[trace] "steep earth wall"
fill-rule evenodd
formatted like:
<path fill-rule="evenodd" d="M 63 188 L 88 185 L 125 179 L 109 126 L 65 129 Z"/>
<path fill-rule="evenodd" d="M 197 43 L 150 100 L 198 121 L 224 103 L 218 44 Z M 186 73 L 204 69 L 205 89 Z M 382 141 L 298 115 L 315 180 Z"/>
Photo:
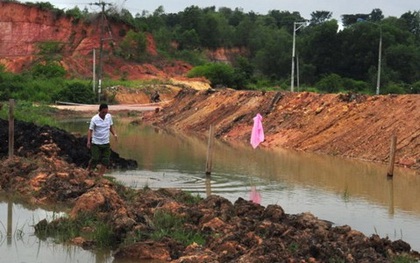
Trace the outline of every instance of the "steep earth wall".
<path fill-rule="evenodd" d="M 216 136 L 227 141 L 249 143 L 253 122 L 253 117 L 259 112 L 263 117 L 263 126 L 265 134 L 265 140 L 260 146 L 270 148 L 281 147 L 299 150 L 353 158 L 377 162 L 385 162 L 389 161 L 390 143 L 393 132 L 397 134 L 397 143 L 396 164 L 420 170 L 420 95 L 391 95 L 369 96 L 354 94 L 322 94 L 310 93 L 235 91 L 231 90 L 203 91 L 189 90 L 183 89 L 172 102 L 158 113 L 151 113 L 145 116 L 145 121 L 183 131 L 207 134 L 210 125 L 214 125 Z"/>
<path fill-rule="evenodd" d="M 60 53 L 62 66 L 67 70 L 69 76 L 81 78 L 92 76 L 93 63 L 93 50 L 96 49 L 96 63 L 99 63 L 99 54 L 101 27 L 100 16 L 93 14 L 89 21 L 78 21 L 61 13 L 48 10 L 42 10 L 36 7 L 19 3 L 0 1 L 0 64 L 5 65 L 8 71 L 18 73 L 29 67 L 37 58 L 37 44 L 44 42 L 58 42 L 62 44 L 63 48 Z M 107 21 L 104 25 L 104 66 L 104 76 L 111 78 L 143 79 L 166 78 L 185 74 L 192 67 L 188 64 L 180 61 L 159 61 L 158 65 L 133 63 L 125 61 L 114 54 L 115 50 L 124 36 L 123 32 L 129 32 L 129 26 L 121 23 Z M 150 56 L 158 56 L 152 35 L 147 36 L 147 50 Z"/>

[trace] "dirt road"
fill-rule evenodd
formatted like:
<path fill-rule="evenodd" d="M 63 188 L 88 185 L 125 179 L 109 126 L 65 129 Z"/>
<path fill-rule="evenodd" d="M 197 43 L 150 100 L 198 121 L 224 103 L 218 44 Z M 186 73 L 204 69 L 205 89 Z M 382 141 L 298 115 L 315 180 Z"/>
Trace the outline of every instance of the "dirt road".
<path fill-rule="evenodd" d="M 109 109 L 111 112 L 114 111 L 137 111 L 141 112 L 150 111 L 155 111 L 156 109 L 161 107 L 162 103 L 149 103 L 147 104 L 125 104 L 109 105 Z M 94 112 L 98 111 L 98 105 L 96 104 L 91 105 L 83 104 L 74 104 L 70 105 L 50 105 L 53 107 L 62 110 L 68 110 L 82 112 Z"/>

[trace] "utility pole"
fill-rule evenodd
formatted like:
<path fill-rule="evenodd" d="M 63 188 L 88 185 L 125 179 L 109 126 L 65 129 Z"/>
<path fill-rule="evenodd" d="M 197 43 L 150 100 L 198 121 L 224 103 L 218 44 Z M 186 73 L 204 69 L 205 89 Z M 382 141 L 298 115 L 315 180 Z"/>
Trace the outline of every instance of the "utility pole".
<path fill-rule="evenodd" d="M 92 72 L 93 76 L 93 80 L 92 81 L 93 85 L 92 89 L 94 95 L 95 94 L 96 86 L 96 51 L 97 50 L 93 49 L 93 67 Z"/>
<path fill-rule="evenodd" d="M 110 3 L 106 3 L 102 1 L 98 1 L 100 2 L 91 3 L 90 5 L 96 5 L 101 7 L 100 29 L 100 39 L 99 56 L 98 77 L 98 102 L 99 104 L 102 90 L 103 65 L 103 53 L 104 33 L 105 13 L 105 8 L 107 5 L 111 5 Z"/>
<path fill-rule="evenodd" d="M 379 43 L 378 58 L 378 63 L 377 82 L 376 91 L 376 95 L 379 95 L 380 93 L 381 77 L 381 73 L 382 49 L 382 27 L 383 26 L 379 25 L 380 33 Z"/>
<path fill-rule="evenodd" d="M 294 80 L 295 62 L 295 45 L 296 31 L 297 31 L 307 23 L 305 22 L 294 22 L 293 33 L 293 41 L 292 54 L 292 58 L 291 75 L 291 92 L 294 92 Z"/>

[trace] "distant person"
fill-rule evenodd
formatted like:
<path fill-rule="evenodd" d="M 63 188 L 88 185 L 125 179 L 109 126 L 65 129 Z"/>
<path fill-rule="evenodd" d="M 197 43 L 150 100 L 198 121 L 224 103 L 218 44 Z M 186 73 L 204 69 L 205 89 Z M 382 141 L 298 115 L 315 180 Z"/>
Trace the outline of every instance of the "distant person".
<path fill-rule="evenodd" d="M 117 135 L 113 127 L 113 122 L 111 114 L 108 113 L 108 104 L 101 104 L 99 107 L 99 113 L 92 117 L 89 127 L 87 137 L 87 146 L 91 151 L 92 156 L 88 166 L 89 171 L 96 168 L 99 163 L 101 165 L 99 169 L 99 175 L 102 177 L 110 163 L 111 148 L 110 147 L 110 133 L 112 133 L 117 140 Z"/>
<path fill-rule="evenodd" d="M 156 103 L 159 102 L 160 102 L 160 95 L 158 91 L 156 90 L 155 90 L 151 97 L 151 101 Z"/>

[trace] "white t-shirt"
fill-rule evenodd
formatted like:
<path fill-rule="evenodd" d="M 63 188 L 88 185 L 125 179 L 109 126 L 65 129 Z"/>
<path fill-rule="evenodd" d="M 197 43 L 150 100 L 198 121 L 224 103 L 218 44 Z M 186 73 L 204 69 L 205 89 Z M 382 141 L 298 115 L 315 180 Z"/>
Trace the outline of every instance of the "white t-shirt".
<path fill-rule="evenodd" d="M 104 144 L 108 144 L 110 141 L 109 137 L 110 132 L 110 128 L 113 124 L 111 114 L 107 113 L 104 119 L 103 119 L 97 114 L 93 116 L 90 122 L 89 129 L 93 131 L 92 139 L 92 143 L 101 145 Z"/>

